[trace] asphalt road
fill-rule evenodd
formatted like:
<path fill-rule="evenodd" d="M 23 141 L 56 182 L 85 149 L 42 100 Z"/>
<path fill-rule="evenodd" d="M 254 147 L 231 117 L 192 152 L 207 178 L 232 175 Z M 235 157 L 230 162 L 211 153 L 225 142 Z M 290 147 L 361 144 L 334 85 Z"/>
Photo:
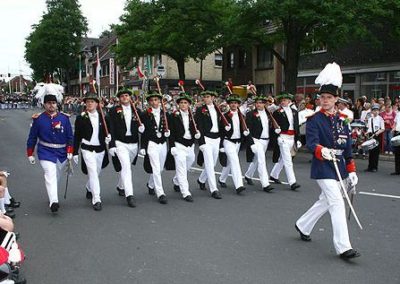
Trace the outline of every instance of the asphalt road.
<path fill-rule="evenodd" d="M 358 191 L 391 195 L 395 197 L 385 197 L 360 194 L 356 196 L 356 208 L 364 228 L 362 232 L 352 219 L 349 227 L 352 244 L 362 253 L 362 257 L 350 262 L 345 262 L 335 255 L 332 242 L 332 233 L 329 215 L 324 216 L 316 226 L 312 234 L 313 242 L 303 243 L 294 229 L 294 221 L 317 200 L 319 190 L 315 182 L 309 179 L 309 154 L 301 153 L 295 158 L 295 170 L 298 181 L 302 186 L 298 192 L 291 192 L 286 185 L 277 185 L 274 192 L 269 194 L 261 191 L 260 185 L 248 186 L 244 196 L 234 194 L 232 181 L 228 179 L 228 188 L 222 190 L 223 200 L 210 199 L 209 193 L 199 190 L 195 181 L 199 174 L 196 170 L 189 174 L 191 189 L 195 203 L 186 203 L 172 188 L 172 172 L 163 172 L 164 185 L 169 201 L 168 205 L 160 205 L 155 198 L 147 194 L 146 184 L 148 176 L 143 170 L 141 159 L 134 168 L 134 187 L 138 207 L 128 208 L 125 199 L 118 196 L 116 189 L 117 176 L 110 165 L 103 171 L 101 178 L 103 210 L 99 212 L 94 211 L 85 196 L 86 177 L 77 168 L 70 182 L 67 200 L 62 199 L 66 178 L 61 181 L 59 192 L 61 209 L 56 216 L 50 213 L 40 164 L 30 165 L 25 156 L 25 147 L 32 111 L 12 110 L 0 112 L 0 168 L 5 168 L 11 172 L 9 180 L 11 194 L 22 203 L 22 207 L 16 210 L 15 229 L 21 233 L 20 244 L 28 256 L 22 269 L 29 283 L 198 283 L 400 283 L 399 225 L 400 195 L 399 177 L 389 176 L 395 165 L 391 162 L 381 162 L 377 173 L 365 173 L 360 170 Z M 366 168 L 366 161 L 356 160 L 359 170 Z M 267 159 L 271 170 L 270 152 Z M 248 165 L 243 161 L 242 169 Z"/>

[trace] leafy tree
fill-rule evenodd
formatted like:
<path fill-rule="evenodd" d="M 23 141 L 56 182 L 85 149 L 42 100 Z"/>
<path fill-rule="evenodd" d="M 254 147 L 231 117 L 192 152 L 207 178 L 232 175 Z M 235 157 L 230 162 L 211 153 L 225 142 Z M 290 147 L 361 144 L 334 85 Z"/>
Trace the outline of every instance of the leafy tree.
<path fill-rule="evenodd" d="M 180 80 L 185 78 L 184 62 L 191 58 L 196 60 L 204 59 L 206 55 L 220 47 L 220 36 L 221 15 L 229 0 L 162 0 L 145 2 L 138 0 L 130 0 L 125 8 L 125 12 L 121 17 L 121 24 L 115 27 L 119 40 L 119 44 L 116 48 L 117 57 L 122 64 L 127 64 L 132 57 L 139 57 L 145 55 L 166 54 L 177 62 Z"/>
<path fill-rule="evenodd" d="M 26 40 L 25 47 L 26 47 L 25 56 L 34 72 L 34 78 L 38 80 L 42 80 L 44 76 L 56 73 L 60 76 L 64 73 L 68 76 L 68 70 L 74 67 L 77 55 L 81 47 L 81 37 L 87 33 L 87 23 L 86 19 L 82 14 L 77 0 L 47 0 L 47 13 L 44 13 L 39 23 L 33 26 L 33 30 Z"/>

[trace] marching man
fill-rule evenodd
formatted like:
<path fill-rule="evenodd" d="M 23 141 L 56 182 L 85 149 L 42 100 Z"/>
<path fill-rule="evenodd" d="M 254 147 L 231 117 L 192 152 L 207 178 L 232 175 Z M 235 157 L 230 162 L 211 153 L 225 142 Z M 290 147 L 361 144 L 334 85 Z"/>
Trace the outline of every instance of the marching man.
<path fill-rule="evenodd" d="M 162 95 L 156 92 L 152 92 L 146 96 L 149 107 L 143 115 L 143 122 L 145 129 L 142 136 L 140 154 L 145 155 L 144 166 L 146 172 L 151 173 L 148 183 L 149 194 L 152 195 L 156 194 L 158 199 L 161 204 L 167 204 L 167 198 L 164 192 L 162 182 L 162 178 L 161 174 L 164 168 L 167 156 L 167 139 L 170 135 L 170 130 L 165 128 L 167 123 L 166 118 L 167 114 L 162 110 L 161 105 Z"/>
<path fill-rule="evenodd" d="M 75 125 L 74 148 L 74 162 L 78 165 L 79 157 L 79 149 L 81 149 L 82 161 L 81 169 L 83 173 L 88 175 L 88 181 L 86 185 L 86 196 L 88 199 L 92 199 L 92 206 L 95 211 L 100 211 L 102 208 L 100 193 L 100 185 L 99 176 L 102 168 L 105 168 L 108 164 L 109 160 L 106 151 L 106 143 L 108 144 L 111 139 L 110 135 L 106 136 L 104 123 L 98 110 L 99 104 L 99 99 L 97 95 L 93 93 L 89 93 L 83 100 L 86 106 L 86 110 L 76 117 Z"/>
<path fill-rule="evenodd" d="M 202 165 L 202 159 L 204 159 L 204 168 L 197 181 L 201 190 L 205 190 L 206 188 L 205 182 L 208 181 L 210 193 L 213 198 L 218 199 L 222 198 L 216 184 L 215 169 L 218 157 L 222 132 L 221 131 L 222 126 L 221 117 L 216 105 L 213 102 L 217 94 L 217 93 L 209 91 L 204 91 L 201 93 L 203 100 L 203 104 L 197 108 L 195 117 L 198 128 L 201 134 L 201 137 L 199 141 L 199 148 L 200 152 L 198 158 L 198 164 Z M 228 132 L 231 126 L 225 126 Z"/>
<path fill-rule="evenodd" d="M 343 179 L 348 177 L 352 186 L 356 185 L 358 181 L 355 164 L 352 158 L 352 142 L 349 130 L 347 117 L 334 109 L 338 98 L 338 94 L 337 89 L 342 85 L 342 76 L 340 68 L 335 62 L 327 65 L 320 73 L 315 82 L 321 86 L 320 90 L 321 110 L 307 120 L 306 135 L 307 146 L 313 154 L 311 170 L 311 178 L 316 180 L 321 190 L 319 198 L 312 207 L 297 220 L 295 227 L 303 241 L 311 241 L 310 235 L 316 223 L 326 212 L 330 213 L 333 230 L 333 241 L 336 252 L 341 258 L 348 259 L 360 256 L 358 252 L 351 247 L 345 213 L 345 207 L 337 175 L 332 160 L 337 158 L 340 174 Z"/>
<path fill-rule="evenodd" d="M 183 199 L 188 202 L 193 202 L 192 196 L 189 190 L 189 185 L 187 177 L 187 172 L 191 167 L 195 160 L 194 143 L 195 139 L 200 139 L 200 133 L 197 129 L 190 108 L 192 103 L 192 99 L 182 91 L 176 101 L 178 105 L 178 110 L 175 111 L 170 118 L 171 135 L 169 139 L 171 150 L 171 154 L 173 155 L 175 162 L 176 173 L 173 179 L 174 189 L 181 192 Z"/>
<path fill-rule="evenodd" d="M 71 125 L 68 116 L 62 113 L 57 111 L 57 102 L 61 104 L 62 96 L 55 88 L 44 84 L 40 99 L 46 110 L 39 115 L 34 115 L 32 124 L 27 142 L 27 153 L 28 159 L 31 164 L 35 164 L 35 159 L 34 152 L 36 144 L 38 144 L 37 151 L 39 161 L 44 171 L 45 183 L 50 205 L 51 212 L 57 212 L 59 208 L 58 193 L 58 182 L 60 178 L 67 161 L 72 159 L 73 155 L 73 134 Z"/>
<path fill-rule="evenodd" d="M 273 157 L 273 161 L 275 164 L 271 172 L 270 179 L 276 183 L 281 184 L 279 177 L 281 170 L 284 168 L 291 190 L 295 190 L 301 186 L 296 183 L 296 179 L 293 166 L 291 151 L 293 147 L 298 147 L 297 143 L 299 142 L 299 119 L 297 110 L 290 106 L 293 96 L 287 93 L 282 93 L 276 98 L 280 102 L 280 106 L 273 114 L 273 116 L 280 128 L 275 129 L 275 133 L 277 134 L 277 140 L 274 148 Z"/>
<path fill-rule="evenodd" d="M 109 145 L 109 151 L 113 158 L 114 159 L 118 159 L 120 165 L 119 174 L 119 186 L 116 187 L 120 196 L 125 196 L 129 207 L 136 207 L 136 204 L 133 191 L 132 176 L 132 172 L 131 165 L 136 159 L 138 152 L 139 133 L 143 133 L 145 129 L 144 125 L 140 123 L 140 111 L 131 102 L 132 91 L 124 89 L 117 93 L 117 97 L 119 98 L 120 104 L 110 110 L 110 132 L 112 139 Z"/>
<path fill-rule="evenodd" d="M 224 136 L 223 145 L 224 152 L 227 157 L 227 165 L 223 167 L 221 175 L 219 179 L 219 183 L 221 187 L 226 187 L 226 181 L 230 172 L 232 173 L 232 177 L 236 192 L 238 194 L 239 194 L 246 189 L 243 185 L 242 173 L 238 154 L 240 149 L 242 139 L 250 134 L 245 123 L 245 119 L 239 108 L 241 101 L 240 97 L 236 95 L 231 95 L 227 98 L 227 102 L 231 110 L 224 115 L 231 126 L 231 130 L 227 131 L 223 129 Z"/>
<path fill-rule="evenodd" d="M 250 164 L 245 174 L 245 179 L 250 186 L 254 184 L 252 179 L 255 172 L 257 169 L 262 187 L 265 192 L 269 192 L 273 189 L 269 181 L 265 154 L 267 150 L 269 142 L 269 130 L 270 132 L 269 120 L 266 108 L 267 98 L 262 96 L 256 96 L 254 99 L 256 108 L 248 113 L 246 117 L 246 122 L 249 128 L 253 143 L 248 143 L 247 156 L 247 160 Z"/>

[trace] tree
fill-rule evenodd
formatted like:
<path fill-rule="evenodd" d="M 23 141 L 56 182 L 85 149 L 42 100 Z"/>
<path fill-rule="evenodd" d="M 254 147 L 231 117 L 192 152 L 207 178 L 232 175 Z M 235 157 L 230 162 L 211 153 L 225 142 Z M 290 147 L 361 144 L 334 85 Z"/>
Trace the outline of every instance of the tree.
<path fill-rule="evenodd" d="M 130 0 L 125 8 L 125 12 L 121 17 L 121 24 L 115 27 L 119 41 L 119 45 L 115 48 L 117 57 L 121 64 L 127 64 L 132 57 L 138 57 L 146 55 L 166 54 L 177 62 L 180 79 L 185 79 L 184 63 L 190 58 L 197 60 L 204 59 L 206 55 L 217 49 L 220 45 L 220 31 L 219 27 L 222 13 L 229 0 L 162 0 L 146 2 L 138 0 Z"/>
<path fill-rule="evenodd" d="M 53 75 L 56 72 L 60 77 L 64 72 L 68 77 L 68 71 L 74 67 L 77 55 L 81 48 L 81 42 L 82 36 L 86 34 L 87 30 L 87 23 L 86 19 L 82 14 L 77 0 L 47 0 L 47 13 L 45 13 L 39 23 L 33 26 L 33 30 L 26 40 L 25 47 L 26 47 L 25 56 L 34 72 L 34 78 L 37 80 L 43 80 L 43 76 Z"/>
<path fill-rule="evenodd" d="M 377 42 L 374 30 L 378 27 L 391 26 L 391 34 L 398 34 L 399 22 L 398 15 L 400 8 L 400 2 L 396 0 L 374 0 L 352 1 L 345 0 L 341 1 L 333 0 L 322 1 L 318 0 L 305 0 L 301 1 L 285 0 L 263 0 L 249 1 L 241 0 L 236 3 L 239 16 L 226 26 L 231 31 L 225 40 L 226 44 L 246 46 L 256 44 L 261 44 L 269 47 L 274 55 L 284 66 L 285 82 L 286 91 L 294 93 L 296 89 L 296 85 L 298 70 L 298 64 L 301 52 L 308 51 L 315 47 L 324 45 L 332 49 L 336 48 L 352 39 L 361 38 Z M 276 44 L 284 44 L 283 53 L 276 49 Z"/>

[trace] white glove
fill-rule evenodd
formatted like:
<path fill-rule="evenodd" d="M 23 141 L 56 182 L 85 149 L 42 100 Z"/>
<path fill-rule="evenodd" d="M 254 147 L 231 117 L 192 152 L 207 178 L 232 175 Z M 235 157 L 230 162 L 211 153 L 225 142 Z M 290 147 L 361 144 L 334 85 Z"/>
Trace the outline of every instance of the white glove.
<path fill-rule="evenodd" d="M 255 154 L 257 152 L 257 148 L 258 148 L 256 144 L 252 144 L 250 147 L 252 152 Z"/>
<path fill-rule="evenodd" d="M 279 145 L 285 144 L 284 143 L 284 139 L 282 137 L 278 136 L 277 141 Z"/>
<path fill-rule="evenodd" d="M 330 161 L 336 158 L 334 156 L 331 149 L 324 147 L 323 147 L 321 151 L 322 156 L 325 160 L 329 160 Z"/>
<path fill-rule="evenodd" d="M 105 139 L 105 143 L 108 145 L 112 139 L 111 134 L 108 134 L 107 138 L 106 136 Z"/>
<path fill-rule="evenodd" d="M 274 131 L 275 133 L 279 135 L 281 133 L 281 129 L 280 128 L 276 128 Z"/>
<path fill-rule="evenodd" d="M 33 156 L 29 156 L 28 159 L 31 165 L 32 163 L 32 165 L 35 164 L 35 157 Z"/>
<path fill-rule="evenodd" d="M 246 136 L 247 136 L 251 133 L 250 132 L 249 130 L 245 130 L 244 132 L 243 130 L 243 135 Z"/>
<path fill-rule="evenodd" d="M 302 147 L 302 143 L 299 141 L 297 141 L 297 147 L 298 149 Z"/>
<path fill-rule="evenodd" d="M 225 125 L 225 130 L 228 131 L 232 130 L 231 129 L 231 125 L 227 125 L 226 127 Z"/>
<path fill-rule="evenodd" d="M 220 148 L 219 151 L 219 152 L 224 153 L 225 153 L 225 149 L 224 148 Z"/>
<path fill-rule="evenodd" d="M 176 147 L 172 147 L 170 150 L 172 155 L 175 156 L 177 155 L 177 151 Z"/>
<path fill-rule="evenodd" d="M 143 156 L 147 155 L 146 154 L 146 150 L 144 149 L 140 149 L 139 154 Z"/>
<path fill-rule="evenodd" d="M 6 171 L 3 171 L 1 172 L 3 176 L 4 175 L 7 179 L 8 177 L 10 174 L 10 173 Z"/>
<path fill-rule="evenodd" d="M 204 145 L 200 145 L 199 148 L 200 151 L 204 152 L 205 148 L 206 148 L 206 144 L 202 144 Z"/>
<path fill-rule="evenodd" d="M 67 153 L 67 158 L 68 160 L 72 160 L 73 156 L 73 154 L 71 153 Z"/>
<path fill-rule="evenodd" d="M 138 128 L 139 133 L 143 133 L 145 131 L 145 127 L 142 123 Z"/>
<path fill-rule="evenodd" d="M 350 174 L 349 172 L 349 176 L 350 182 L 353 187 L 357 185 L 358 183 L 358 178 L 356 172 L 351 172 Z"/>
<path fill-rule="evenodd" d="M 194 138 L 195 136 L 195 140 L 196 138 L 197 140 L 200 139 L 201 135 L 199 131 L 195 134 Z"/>
<path fill-rule="evenodd" d="M 164 135 L 167 139 L 170 135 L 170 130 L 169 130 L 165 132 L 164 131 Z"/>
<path fill-rule="evenodd" d="M 116 152 L 116 147 L 113 147 L 109 149 L 109 153 L 113 158 L 115 156 Z"/>
<path fill-rule="evenodd" d="M 75 155 L 74 154 L 73 159 L 74 162 L 77 166 L 79 162 L 79 155 Z"/>

